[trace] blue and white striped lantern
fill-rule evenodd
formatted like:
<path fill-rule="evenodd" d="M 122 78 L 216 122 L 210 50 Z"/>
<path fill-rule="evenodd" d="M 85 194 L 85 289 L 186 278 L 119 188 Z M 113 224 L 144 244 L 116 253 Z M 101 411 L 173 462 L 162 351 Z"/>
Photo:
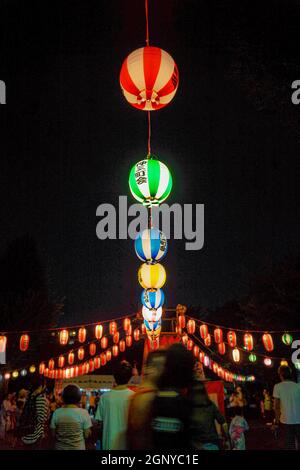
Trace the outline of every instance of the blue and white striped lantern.
<path fill-rule="evenodd" d="M 144 320 L 144 323 L 146 327 L 147 334 L 152 333 L 159 332 L 161 328 L 161 322 L 160 320 L 155 322 L 151 322 L 151 321 Z"/>
<path fill-rule="evenodd" d="M 153 262 L 157 262 L 164 258 L 167 252 L 167 239 L 165 235 L 161 231 L 156 228 L 152 228 L 150 229 L 145 229 L 142 233 L 138 234 L 135 240 L 135 250 L 137 255 L 140 260 L 153 263 Z"/>
<path fill-rule="evenodd" d="M 141 301 L 143 305 L 149 309 L 158 309 L 158 308 L 163 306 L 165 298 L 164 293 L 162 289 L 144 289 L 141 294 Z"/>
<path fill-rule="evenodd" d="M 151 310 L 144 306 L 143 306 L 142 310 L 142 314 L 144 319 L 145 320 L 152 323 L 156 323 L 156 322 L 160 321 L 160 320 L 162 316 L 162 308 L 160 307 L 157 309 L 151 309 Z"/>

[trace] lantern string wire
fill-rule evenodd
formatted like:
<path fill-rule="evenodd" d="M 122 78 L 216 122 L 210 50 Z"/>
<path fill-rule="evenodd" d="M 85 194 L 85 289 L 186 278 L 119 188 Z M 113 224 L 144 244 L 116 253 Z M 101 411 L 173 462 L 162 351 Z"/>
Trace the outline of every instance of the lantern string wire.
<path fill-rule="evenodd" d="M 149 46 L 149 22 L 148 5 L 148 0 L 145 0 L 145 9 L 146 25 L 146 45 Z"/>

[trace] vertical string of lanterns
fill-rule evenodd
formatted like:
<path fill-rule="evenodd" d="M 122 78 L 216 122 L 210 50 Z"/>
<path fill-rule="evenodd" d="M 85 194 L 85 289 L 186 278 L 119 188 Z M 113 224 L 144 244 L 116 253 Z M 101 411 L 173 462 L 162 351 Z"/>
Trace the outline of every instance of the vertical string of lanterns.
<path fill-rule="evenodd" d="M 145 0 L 146 32 L 146 46 L 138 49 L 129 54 L 122 64 L 120 75 L 120 85 L 125 98 L 133 107 L 147 112 L 148 133 L 147 156 L 132 166 L 129 177 L 129 188 L 134 198 L 148 208 L 148 228 L 137 235 L 135 242 L 135 253 L 143 263 L 138 270 L 138 280 L 143 289 L 141 294 L 142 310 L 145 329 L 152 349 L 158 347 L 161 327 L 162 308 L 165 298 L 162 288 L 166 280 L 166 270 L 160 263 L 167 253 L 167 237 L 157 228 L 152 225 L 152 207 L 160 205 L 170 194 L 172 187 L 172 177 L 168 167 L 154 156 L 151 151 L 151 112 L 165 107 L 173 98 L 178 88 L 179 76 L 177 67 L 172 57 L 165 51 L 157 47 L 150 46 L 149 37 L 148 6 L 148 0 Z"/>

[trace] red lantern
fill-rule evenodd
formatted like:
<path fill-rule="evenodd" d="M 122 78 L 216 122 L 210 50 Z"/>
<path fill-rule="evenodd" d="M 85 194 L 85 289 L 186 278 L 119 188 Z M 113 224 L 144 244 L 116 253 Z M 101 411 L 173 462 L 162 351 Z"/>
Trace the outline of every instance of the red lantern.
<path fill-rule="evenodd" d="M 96 345 L 95 343 L 91 343 L 89 346 L 89 352 L 91 356 L 94 356 L 96 353 Z"/>
<path fill-rule="evenodd" d="M 65 357 L 62 355 L 60 355 L 58 359 L 58 365 L 60 368 L 64 367 L 65 361 Z"/>
<path fill-rule="evenodd" d="M 112 353 L 114 357 L 118 356 L 119 352 L 119 349 L 117 345 L 114 345 L 112 348 Z"/>
<path fill-rule="evenodd" d="M 85 351 L 83 347 L 80 347 L 78 350 L 78 358 L 79 360 L 83 360 L 84 359 Z"/>
<path fill-rule="evenodd" d="M 120 74 L 120 85 L 125 98 L 132 106 L 141 110 L 148 111 L 157 110 L 164 107 L 171 101 L 175 94 L 179 83 L 179 75 L 177 67 L 172 57 L 165 51 L 157 47 L 148 46 L 137 49 L 130 53 L 123 63 Z"/>
<path fill-rule="evenodd" d="M 101 360 L 100 356 L 96 356 L 98 357 L 95 357 L 94 361 L 94 365 L 96 369 L 99 369 L 101 365 Z"/>
<path fill-rule="evenodd" d="M 117 331 L 117 323 L 114 321 L 113 321 L 109 323 L 109 333 L 110 335 L 114 335 Z"/>
<path fill-rule="evenodd" d="M 131 324 L 131 320 L 129 318 L 125 318 L 123 322 L 123 327 L 125 332 L 128 331 L 129 327 L 130 329 Z"/>
<path fill-rule="evenodd" d="M 126 345 L 127 347 L 131 347 L 132 345 L 132 336 L 126 336 L 125 342 L 126 340 Z"/>
<path fill-rule="evenodd" d="M 30 338 L 28 334 L 23 334 L 20 338 L 20 349 L 23 353 L 24 352 L 28 349 L 30 340 Z"/>
<path fill-rule="evenodd" d="M 83 365 L 83 375 L 88 374 L 89 372 L 89 363 L 85 362 Z"/>
<path fill-rule="evenodd" d="M 93 372 L 95 367 L 94 360 L 92 359 L 90 359 L 89 364 L 89 372 Z"/>
<path fill-rule="evenodd" d="M 179 315 L 178 318 L 178 325 L 181 329 L 185 328 L 186 323 L 185 316 L 183 315 Z"/>
<path fill-rule="evenodd" d="M 108 338 L 104 336 L 103 338 L 102 336 L 101 343 L 101 347 L 102 349 L 106 349 L 108 345 Z"/>
<path fill-rule="evenodd" d="M 71 367 L 70 370 L 70 378 L 73 378 L 74 376 L 74 367 Z"/>
<path fill-rule="evenodd" d="M 69 334 L 68 330 L 64 329 L 59 332 L 59 341 L 61 345 L 67 345 L 68 343 L 69 338 Z"/>
<path fill-rule="evenodd" d="M 103 334 L 103 326 L 99 324 L 95 326 L 95 336 L 97 340 L 98 338 L 98 340 L 102 338 Z"/>
<path fill-rule="evenodd" d="M 113 342 L 116 344 L 119 342 L 120 336 L 119 332 L 116 332 L 113 336 Z"/>
<path fill-rule="evenodd" d="M 198 346 L 196 344 L 193 349 L 193 353 L 195 357 L 198 357 L 200 350 Z"/>
<path fill-rule="evenodd" d="M 213 367 L 212 365 L 213 369 L 213 371 L 216 375 L 218 371 L 218 364 L 217 363 L 213 363 Z M 220 344 L 222 344 L 221 342 Z"/>
<path fill-rule="evenodd" d="M 75 366 L 74 369 L 74 377 L 78 377 L 79 373 L 79 366 Z"/>
<path fill-rule="evenodd" d="M 39 374 L 43 375 L 45 370 L 45 365 L 44 363 L 40 363 L 39 368 Z"/>
<path fill-rule="evenodd" d="M 6 349 L 7 339 L 7 337 L 3 335 L 1 336 L 0 337 L 0 353 L 5 353 Z"/>
<path fill-rule="evenodd" d="M 111 350 L 107 350 L 106 353 L 106 360 L 109 361 L 111 360 L 112 356 Z"/>
<path fill-rule="evenodd" d="M 253 343 L 253 336 L 251 334 L 247 333 L 244 336 L 244 346 L 247 351 L 252 351 L 253 349 L 254 344 Z"/>
<path fill-rule="evenodd" d="M 44 373 L 43 373 L 45 377 L 48 377 L 49 375 L 49 369 L 48 368 L 44 368 Z"/>
<path fill-rule="evenodd" d="M 207 346 L 207 347 L 211 345 L 211 335 L 209 334 L 205 337 L 204 342 L 205 346 Z"/>
<path fill-rule="evenodd" d="M 187 334 L 184 334 L 181 339 L 184 346 L 186 346 L 188 342 L 189 338 Z"/>
<path fill-rule="evenodd" d="M 119 344 L 119 346 L 120 352 L 124 352 L 126 348 L 126 344 L 124 340 L 121 340 Z"/>
<path fill-rule="evenodd" d="M 199 359 L 202 364 L 204 361 L 204 357 L 205 355 L 203 351 L 200 351 L 199 355 Z"/>
<path fill-rule="evenodd" d="M 222 342 L 218 344 L 218 350 L 219 354 L 224 355 L 226 351 L 226 347 L 224 342 Z"/>
<path fill-rule="evenodd" d="M 101 365 L 102 366 L 106 365 L 107 360 L 106 355 L 105 353 L 101 353 L 100 355 Z"/>
<path fill-rule="evenodd" d="M 266 350 L 266 351 L 270 352 L 273 351 L 274 347 L 273 340 L 271 334 L 267 333 L 265 333 L 262 338 L 263 343 Z"/>
<path fill-rule="evenodd" d="M 86 328 L 82 327 L 79 330 L 78 335 L 78 339 L 80 343 L 84 343 L 86 339 Z"/>
<path fill-rule="evenodd" d="M 223 342 L 223 332 L 220 328 L 216 328 L 214 331 L 214 337 L 215 343 L 217 343 L 218 344 Z"/>
<path fill-rule="evenodd" d="M 207 325 L 203 324 L 202 324 L 199 329 L 201 338 L 204 339 L 208 336 L 208 329 Z"/>
<path fill-rule="evenodd" d="M 55 364 L 55 363 L 53 359 L 50 359 L 48 363 L 48 367 L 51 372 L 54 368 Z"/>
<path fill-rule="evenodd" d="M 192 350 L 193 348 L 194 343 L 193 342 L 190 338 L 187 342 L 187 348 L 188 350 Z"/>
<path fill-rule="evenodd" d="M 195 332 L 196 326 L 195 321 L 190 319 L 189 321 L 188 319 L 187 326 L 187 332 L 190 334 L 194 334 Z"/>
<path fill-rule="evenodd" d="M 79 376 L 83 375 L 84 371 L 83 364 L 80 364 L 78 367 L 78 374 Z"/>
<path fill-rule="evenodd" d="M 181 336 L 182 334 L 182 328 L 177 325 L 176 324 L 175 331 L 178 336 Z"/>
<path fill-rule="evenodd" d="M 74 362 L 74 353 L 72 352 L 71 351 L 68 355 L 68 361 L 69 365 L 72 365 Z"/>
<path fill-rule="evenodd" d="M 240 352 L 238 348 L 234 348 L 232 351 L 232 356 L 235 363 L 240 362 Z"/>
<path fill-rule="evenodd" d="M 132 327 L 132 325 L 130 325 L 126 332 L 126 335 L 130 335 L 131 337 L 132 334 L 132 330 L 133 332 Z"/>
<path fill-rule="evenodd" d="M 140 337 L 140 332 L 139 328 L 137 328 L 135 329 L 133 334 L 134 338 L 135 341 L 139 341 Z"/>
<path fill-rule="evenodd" d="M 229 331 L 227 334 L 227 340 L 230 347 L 235 347 L 237 344 L 237 340 L 236 333 L 233 331 Z"/>
<path fill-rule="evenodd" d="M 141 329 L 142 335 L 145 335 L 146 333 L 146 327 L 144 323 L 141 324 Z"/>

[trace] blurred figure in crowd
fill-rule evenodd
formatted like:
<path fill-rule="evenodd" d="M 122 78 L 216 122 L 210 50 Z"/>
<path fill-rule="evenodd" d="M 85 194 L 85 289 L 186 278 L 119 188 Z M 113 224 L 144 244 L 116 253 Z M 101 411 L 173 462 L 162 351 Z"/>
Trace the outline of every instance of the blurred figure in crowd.
<path fill-rule="evenodd" d="M 267 425 L 268 424 L 272 424 L 273 420 L 273 402 L 272 397 L 269 391 L 270 390 L 264 389 L 263 391 L 262 410 L 263 419 L 266 420 Z"/>
<path fill-rule="evenodd" d="M 236 407 L 234 411 L 235 415 L 234 415 L 230 424 L 229 431 L 232 446 L 232 450 L 245 450 L 246 448 L 245 441 L 245 437 L 244 433 L 250 429 L 247 422 L 243 416 L 243 411 L 242 407 Z"/>

